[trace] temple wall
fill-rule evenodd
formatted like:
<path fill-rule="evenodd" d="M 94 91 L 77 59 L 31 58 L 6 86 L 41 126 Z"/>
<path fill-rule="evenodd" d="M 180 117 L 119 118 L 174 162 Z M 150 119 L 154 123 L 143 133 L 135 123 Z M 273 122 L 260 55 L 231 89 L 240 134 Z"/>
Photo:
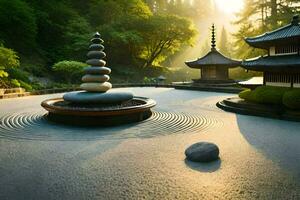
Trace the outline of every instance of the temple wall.
<path fill-rule="evenodd" d="M 204 80 L 229 80 L 228 73 L 228 68 L 224 67 L 223 68 L 211 67 L 202 67 L 201 74 L 201 79 Z"/>

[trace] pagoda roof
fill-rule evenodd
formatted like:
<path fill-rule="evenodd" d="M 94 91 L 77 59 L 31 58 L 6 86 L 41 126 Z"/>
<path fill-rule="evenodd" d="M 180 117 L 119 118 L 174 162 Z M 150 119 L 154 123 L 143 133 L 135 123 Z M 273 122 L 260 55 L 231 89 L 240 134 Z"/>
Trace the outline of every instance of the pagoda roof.
<path fill-rule="evenodd" d="M 291 42 L 300 41 L 300 32 L 299 17 L 298 15 L 293 17 L 293 19 L 291 23 L 285 26 L 270 32 L 265 33 L 261 35 L 255 37 L 251 37 L 245 38 L 245 41 L 251 46 L 264 49 L 268 49 L 269 47 L 274 46 L 274 42 L 282 43 L 286 43 L 289 41 Z"/>
<path fill-rule="evenodd" d="M 252 59 L 246 60 L 242 62 L 242 67 L 248 70 L 258 71 L 279 72 L 300 72 L 300 55 L 296 54 L 294 55 L 290 55 L 270 56 L 264 56 Z"/>
<path fill-rule="evenodd" d="M 189 61 L 185 62 L 187 66 L 188 66 L 191 68 L 195 68 L 199 69 L 206 66 L 226 67 L 236 67 L 240 65 L 241 63 L 240 61 L 236 61 L 226 57 L 226 56 L 223 55 L 214 48 L 212 48 L 212 50 L 207 54 L 203 57 L 193 61 Z"/>

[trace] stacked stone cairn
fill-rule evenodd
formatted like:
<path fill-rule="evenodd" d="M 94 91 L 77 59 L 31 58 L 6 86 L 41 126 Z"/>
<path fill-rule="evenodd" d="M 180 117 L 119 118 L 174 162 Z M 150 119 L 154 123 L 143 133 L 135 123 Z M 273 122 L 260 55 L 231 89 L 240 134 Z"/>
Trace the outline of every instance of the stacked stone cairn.
<path fill-rule="evenodd" d="M 106 63 L 106 62 L 102 59 L 106 57 L 106 55 L 103 51 L 105 46 L 101 45 L 105 42 L 100 38 L 100 34 L 97 32 L 94 36 L 94 37 L 91 41 L 92 43 L 89 48 L 89 51 L 87 55 L 88 59 L 86 63 L 91 66 L 85 69 L 85 73 L 86 75 L 82 77 L 83 84 L 81 84 L 80 88 L 89 92 L 106 92 L 113 87 L 112 86 L 109 82 L 106 82 L 111 78 L 107 75 L 111 73 L 111 71 L 109 68 L 105 67 Z"/>
<path fill-rule="evenodd" d="M 133 94 L 126 92 L 108 92 L 112 87 L 111 83 L 107 82 L 110 78 L 109 75 L 111 72 L 111 68 L 105 67 L 106 63 L 103 59 L 107 56 L 103 51 L 105 46 L 101 45 L 105 42 L 101 39 L 101 35 L 97 32 L 92 39 L 89 47 L 89 51 L 87 55 L 88 59 L 86 62 L 89 66 L 84 69 L 85 74 L 82 78 L 83 85 L 82 83 L 80 87 L 85 92 L 73 92 L 65 94 L 63 97 L 65 101 L 78 104 L 117 104 L 125 102 L 133 99 Z"/>

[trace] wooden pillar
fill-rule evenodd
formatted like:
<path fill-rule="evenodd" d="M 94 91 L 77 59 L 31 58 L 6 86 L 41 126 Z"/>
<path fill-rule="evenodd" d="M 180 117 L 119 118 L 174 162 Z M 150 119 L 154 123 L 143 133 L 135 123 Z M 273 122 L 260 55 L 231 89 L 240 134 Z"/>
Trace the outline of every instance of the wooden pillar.
<path fill-rule="evenodd" d="M 200 77 L 201 75 L 200 80 L 203 79 L 203 68 L 200 68 Z"/>

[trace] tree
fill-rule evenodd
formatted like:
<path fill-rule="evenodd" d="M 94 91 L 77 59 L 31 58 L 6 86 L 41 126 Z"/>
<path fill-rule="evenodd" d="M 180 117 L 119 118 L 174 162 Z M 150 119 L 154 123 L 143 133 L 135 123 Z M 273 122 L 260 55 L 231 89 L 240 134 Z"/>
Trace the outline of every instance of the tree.
<path fill-rule="evenodd" d="M 65 50 L 64 55 L 69 59 L 84 60 L 85 58 L 86 50 L 87 46 L 88 48 L 90 36 L 91 38 L 92 29 L 89 23 L 85 18 L 78 16 L 77 18 L 73 19 L 70 20 L 65 29 L 64 36 L 63 34 L 64 38 L 66 44 L 64 48 Z"/>
<path fill-rule="evenodd" d="M 225 55 L 230 56 L 231 53 L 229 49 L 230 48 L 228 38 L 227 32 L 224 26 L 222 29 L 221 35 L 219 40 L 219 44 L 218 46 L 220 50 L 220 52 L 224 54 Z"/>
<path fill-rule="evenodd" d="M 244 40 L 244 37 L 249 37 L 261 34 L 267 31 L 273 30 L 284 24 L 289 23 L 292 17 L 299 9 L 299 1 L 293 0 L 245 0 L 245 4 L 244 8 L 237 16 L 239 19 L 234 23 L 240 26 L 238 31 L 234 34 L 235 39 L 236 55 L 237 57 L 244 58 L 261 55 L 265 51 L 261 50 L 255 50 L 247 45 Z"/>
<path fill-rule="evenodd" d="M 155 15 L 145 22 L 142 28 L 143 44 L 144 49 L 141 53 L 140 57 L 145 60 L 143 67 L 148 67 L 152 65 L 157 60 L 157 64 L 164 60 L 166 56 L 178 51 L 181 46 L 185 44 L 191 44 L 192 40 L 196 34 L 196 30 L 192 26 L 191 22 L 185 18 L 180 17 L 173 15 Z"/>
<path fill-rule="evenodd" d="M 35 39 L 37 35 L 37 28 L 36 19 L 34 14 L 34 10 L 25 2 L 21 0 L 0 0 L 0 29 L 1 27 L 0 36 L 1 39 L 7 47 L 12 48 L 24 54 L 29 54 L 31 50 L 35 47 L 36 43 Z"/>

